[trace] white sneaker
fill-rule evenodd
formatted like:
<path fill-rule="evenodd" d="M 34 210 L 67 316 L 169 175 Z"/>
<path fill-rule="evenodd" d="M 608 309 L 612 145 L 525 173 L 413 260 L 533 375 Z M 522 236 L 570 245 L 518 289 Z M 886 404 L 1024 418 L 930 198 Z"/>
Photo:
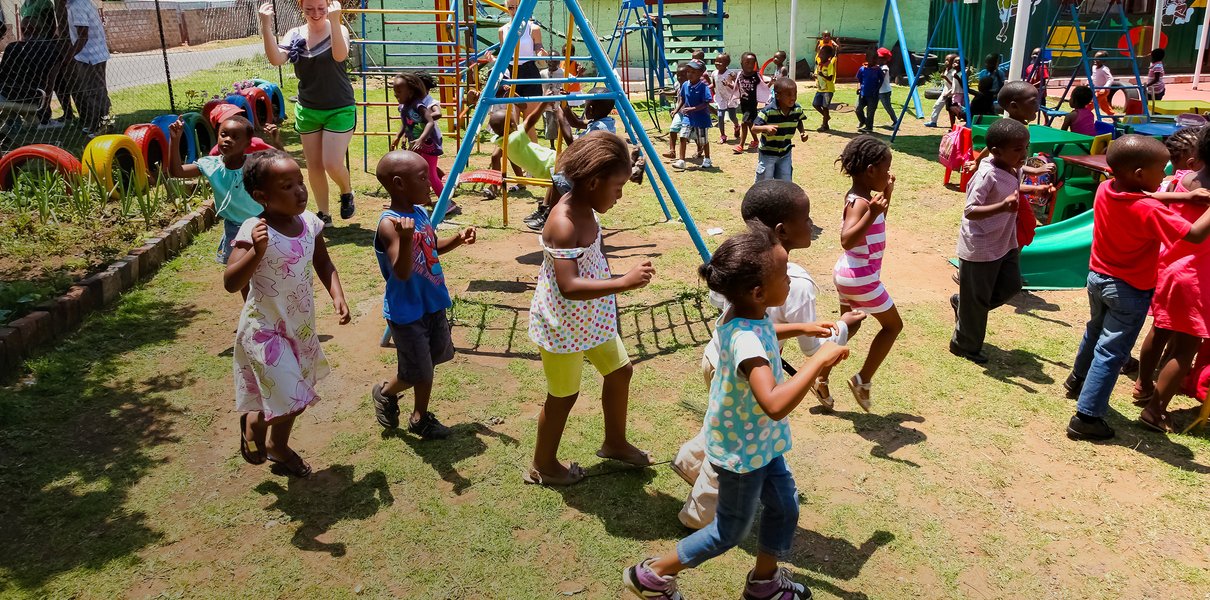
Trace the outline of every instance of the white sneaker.
<path fill-rule="evenodd" d="M 715 167 L 714 166 L 710 158 L 706 157 L 708 158 L 704 158 L 701 164 L 701 168 L 707 169 Z"/>
<path fill-rule="evenodd" d="M 672 167 L 678 169 L 685 169 L 686 165 L 685 161 L 681 159 L 677 159 L 672 163 Z"/>

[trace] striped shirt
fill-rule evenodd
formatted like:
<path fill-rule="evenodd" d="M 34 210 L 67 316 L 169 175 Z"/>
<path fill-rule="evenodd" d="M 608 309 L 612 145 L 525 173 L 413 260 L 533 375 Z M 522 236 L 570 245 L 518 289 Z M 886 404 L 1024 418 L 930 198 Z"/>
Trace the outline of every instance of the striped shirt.
<path fill-rule="evenodd" d="M 797 102 L 785 113 L 776 106 L 776 100 L 773 100 L 758 112 L 754 124 L 757 126 L 772 125 L 777 127 L 777 132 L 773 134 L 765 134 L 761 136 L 759 150 L 761 154 L 773 156 L 784 156 L 790 153 L 793 146 L 793 137 L 804 118 L 804 112 Z"/>
<path fill-rule="evenodd" d="M 886 244 L 885 212 L 868 227 L 862 244 L 851 249 L 844 251 L 834 267 L 834 283 L 843 304 L 853 309 L 860 309 L 870 314 L 875 314 L 887 311 L 894 305 L 893 301 L 881 280 L 881 267 Z M 858 197 L 851 194 L 846 199 L 846 206 L 851 206 Z"/>

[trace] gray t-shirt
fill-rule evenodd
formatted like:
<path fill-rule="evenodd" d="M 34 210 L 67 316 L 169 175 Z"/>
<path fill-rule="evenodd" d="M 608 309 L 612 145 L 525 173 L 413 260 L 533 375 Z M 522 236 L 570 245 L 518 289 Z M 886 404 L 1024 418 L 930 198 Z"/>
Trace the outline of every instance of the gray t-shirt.
<path fill-rule="evenodd" d="M 332 45 L 331 38 L 326 38 L 313 47 L 307 48 L 307 28 L 303 25 L 290 30 L 285 34 L 279 46 L 287 55 L 294 68 L 295 74 L 299 82 L 299 102 L 304 108 L 320 110 L 330 110 L 354 105 L 355 101 L 353 88 L 347 77 L 344 61 L 338 62 L 332 58 Z"/>

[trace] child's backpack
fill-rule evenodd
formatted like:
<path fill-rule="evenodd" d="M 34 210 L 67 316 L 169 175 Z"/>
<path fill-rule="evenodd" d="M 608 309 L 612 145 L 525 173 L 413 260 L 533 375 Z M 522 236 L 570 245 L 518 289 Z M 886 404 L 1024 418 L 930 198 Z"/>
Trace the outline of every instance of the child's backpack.
<path fill-rule="evenodd" d="M 938 161 L 949 171 L 960 171 L 965 162 L 973 158 L 970 147 L 964 147 L 961 127 L 956 127 L 942 137 L 939 147 Z"/>
<path fill-rule="evenodd" d="M 1051 205 L 1054 200 L 1054 195 L 1021 193 L 1019 197 L 1017 231 L 1018 247 L 1024 247 L 1033 241 L 1037 222 L 1049 223 Z M 1022 185 L 1050 186 L 1055 182 L 1055 177 L 1049 173 L 1036 174 L 1038 175 L 1025 174 L 1022 179 Z M 1026 159 L 1025 166 L 1032 168 L 1042 168 L 1055 163 L 1047 153 L 1039 153 Z"/>

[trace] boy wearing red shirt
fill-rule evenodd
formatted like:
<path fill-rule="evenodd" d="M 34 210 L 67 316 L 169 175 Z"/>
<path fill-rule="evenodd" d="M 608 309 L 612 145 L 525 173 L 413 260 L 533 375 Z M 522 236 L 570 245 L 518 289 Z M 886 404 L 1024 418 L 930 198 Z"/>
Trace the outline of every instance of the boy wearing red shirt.
<path fill-rule="evenodd" d="M 1210 234 L 1210 210 L 1192 224 L 1160 200 L 1176 199 L 1153 193 L 1162 184 L 1169 155 L 1163 143 L 1153 138 L 1137 135 L 1126 135 L 1112 143 L 1106 159 L 1115 177 L 1101 184 L 1094 202 L 1094 231 L 1087 288 L 1091 315 L 1071 373 L 1064 385 L 1069 398 L 1077 398 L 1077 412 L 1070 420 L 1066 433 L 1073 439 L 1105 440 L 1114 437 L 1114 432 L 1104 420 L 1119 371 L 1134 345 L 1146 318 L 1155 286 L 1160 244 L 1182 240 L 1201 244 Z"/>

